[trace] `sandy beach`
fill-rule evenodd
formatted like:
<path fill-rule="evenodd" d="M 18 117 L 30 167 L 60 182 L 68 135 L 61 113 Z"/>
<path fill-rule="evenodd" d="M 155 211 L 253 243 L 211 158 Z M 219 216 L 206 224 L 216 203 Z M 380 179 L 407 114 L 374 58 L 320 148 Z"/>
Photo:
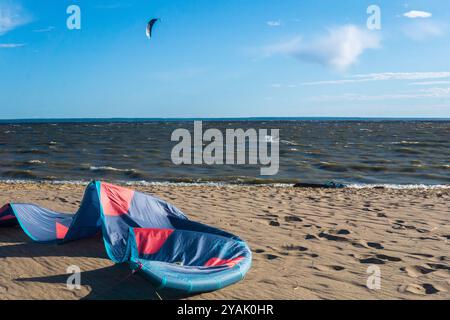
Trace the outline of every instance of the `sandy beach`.
<path fill-rule="evenodd" d="M 176 205 L 192 219 L 232 232 L 248 242 L 253 252 L 253 266 L 243 281 L 219 291 L 188 297 L 192 299 L 450 299 L 450 189 L 409 189 L 405 190 L 387 189 L 365 189 L 319 190 L 261 186 L 157 186 L 133 186 L 137 190 L 151 193 Z M 19 227 L 0 228 L 0 299 L 159 299 L 150 284 L 138 275 L 131 275 L 127 265 L 116 265 L 108 259 L 100 236 L 62 245 L 46 245 L 33 243 Z M 0 184 L 0 204 L 11 202 L 29 202 L 63 212 L 76 212 L 84 190 L 84 185 L 21 184 Z M 77 264 L 82 270 L 82 287 L 79 291 L 66 289 L 66 267 Z M 367 268 L 372 265 L 379 266 L 381 273 L 381 290 L 369 290 L 366 286 Z"/>

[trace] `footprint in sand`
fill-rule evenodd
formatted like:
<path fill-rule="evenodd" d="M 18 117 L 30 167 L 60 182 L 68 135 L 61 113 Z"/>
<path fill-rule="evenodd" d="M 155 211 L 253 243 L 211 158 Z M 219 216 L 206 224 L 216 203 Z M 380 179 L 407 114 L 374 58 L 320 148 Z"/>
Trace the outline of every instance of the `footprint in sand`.
<path fill-rule="evenodd" d="M 431 284 L 408 284 L 406 285 L 401 285 L 398 289 L 399 292 L 404 293 L 411 293 L 417 295 L 430 295 L 435 294 L 444 289 L 442 288 L 438 287 Z"/>
<path fill-rule="evenodd" d="M 409 277 L 416 278 L 433 272 L 436 271 L 436 270 L 422 266 L 406 266 L 408 267 L 404 267 L 400 268 L 400 270 L 406 272 Z"/>
<path fill-rule="evenodd" d="M 263 249 L 255 249 L 254 252 L 257 253 L 263 253 L 266 251 Z"/>
<path fill-rule="evenodd" d="M 277 256 L 272 254 L 266 254 L 264 255 L 267 260 L 274 260 L 280 257 Z"/>
<path fill-rule="evenodd" d="M 374 257 L 369 257 L 371 258 L 367 258 L 359 259 L 359 262 L 363 264 L 384 264 L 386 263 L 382 260 Z"/>
<path fill-rule="evenodd" d="M 436 270 L 445 270 L 450 271 L 450 267 L 442 264 L 438 264 L 428 263 L 428 266 Z"/>
<path fill-rule="evenodd" d="M 66 199 L 61 197 L 57 197 L 56 200 L 58 200 L 64 203 L 67 203 L 69 201 L 67 200 Z"/>
<path fill-rule="evenodd" d="M 387 262 L 385 261 L 393 262 L 397 262 L 402 261 L 400 258 L 396 257 L 394 257 L 382 254 L 378 254 L 376 255 L 371 257 L 359 259 L 360 263 L 365 264 L 384 264 Z"/>
<path fill-rule="evenodd" d="M 335 265 L 328 266 L 320 265 L 314 265 L 313 268 L 317 270 L 325 272 L 334 271 L 340 271 L 345 270 L 345 268 L 341 266 Z"/>
<path fill-rule="evenodd" d="M 285 216 L 284 219 L 286 222 L 302 222 L 303 220 L 301 218 L 294 216 Z"/>
<path fill-rule="evenodd" d="M 420 257 L 429 258 L 433 258 L 434 256 L 430 254 L 418 253 L 410 253 L 410 255 Z"/>
<path fill-rule="evenodd" d="M 308 248 L 302 246 L 290 244 L 289 245 L 285 245 L 282 247 L 284 250 L 291 251 L 299 251 L 303 252 L 308 250 Z"/>
<path fill-rule="evenodd" d="M 393 229 L 398 230 L 405 230 L 406 228 L 406 227 L 400 224 L 394 224 L 392 227 Z"/>
<path fill-rule="evenodd" d="M 272 220 L 277 218 L 280 216 L 273 214 L 256 214 L 256 216 L 262 219 L 267 220 Z"/>
<path fill-rule="evenodd" d="M 317 235 L 307 234 L 305 237 L 306 240 L 320 240 L 319 237 L 315 236 Z"/>
<path fill-rule="evenodd" d="M 268 213 L 262 216 L 264 216 L 270 218 L 278 218 L 279 216 L 275 214 L 272 214 Z"/>
<path fill-rule="evenodd" d="M 397 257 L 390 256 L 382 254 L 377 254 L 376 257 L 377 258 L 384 260 L 386 260 L 392 262 L 397 262 L 402 261 L 402 259 Z"/>
<path fill-rule="evenodd" d="M 321 232 L 319 235 L 320 238 L 324 238 L 331 241 L 345 242 L 350 241 L 347 238 L 330 234 L 329 233 Z"/>
<path fill-rule="evenodd" d="M 373 242 L 368 242 L 367 244 L 369 247 L 381 250 L 384 249 L 384 246 L 379 243 Z"/>
<path fill-rule="evenodd" d="M 273 221 L 269 221 L 269 225 L 272 226 L 274 226 L 279 227 L 280 225 L 281 224 L 277 221 L 271 220 Z"/>
<path fill-rule="evenodd" d="M 337 234 L 340 235 L 349 235 L 351 232 L 348 230 L 345 229 L 341 229 L 337 231 Z"/>

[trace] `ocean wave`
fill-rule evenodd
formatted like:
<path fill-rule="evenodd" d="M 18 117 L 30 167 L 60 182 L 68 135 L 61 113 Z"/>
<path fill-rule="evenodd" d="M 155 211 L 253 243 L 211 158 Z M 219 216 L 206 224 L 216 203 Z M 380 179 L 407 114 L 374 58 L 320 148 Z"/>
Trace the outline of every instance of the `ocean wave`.
<path fill-rule="evenodd" d="M 389 169 L 385 166 L 369 165 L 361 163 L 359 164 L 350 164 L 348 167 L 351 169 L 358 171 L 365 172 L 365 171 L 370 172 L 382 172 L 387 170 Z"/>
<path fill-rule="evenodd" d="M 25 162 L 28 164 L 46 164 L 46 162 L 41 160 L 39 160 L 35 159 L 37 160 L 31 160 Z"/>
<path fill-rule="evenodd" d="M 151 179 L 151 175 L 136 169 L 131 168 L 127 169 L 122 169 L 109 166 L 91 166 L 90 165 L 89 170 L 93 172 L 107 175 L 108 174 L 113 175 L 117 174 L 118 175 L 122 175 L 129 179 L 133 181 L 136 180 L 147 180 Z"/>
<path fill-rule="evenodd" d="M 15 151 L 15 153 L 24 154 L 32 154 L 47 155 L 48 153 L 47 151 L 36 149 L 19 149 Z"/>
<path fill-rule="evenodd" d="M 89 170 L 94 171 L 105 171 L 118 172 L 133 173 L 137 171 L 134 169 L 121 169 L 109 166 L 91 166 L 90 165 Z"/>
<path fill-rule="evenodd" d="M 319 169 L 328 171 L 337 172 L 346 172 L 349 170 L 348 166 L 347 166 L 343 164 L 328 162 L 322 161 L 314 165 L 315 167 Z"/>
<path fill-rule="evenodd" d="M 398 142 L 391 142 L 391 144 L 396 145 L 414 144 L 413 145 L 419 144 L 422 142 L 414 141 L 402 141 Z"/>
<path fill-rule="evenodd" d="M 177 187 L 179 186 L 184 187 L 197 186 L 220 187 L 228 187 L 251 186 L 259 186 L 283 188 L 291 188 L 295 184 L 279 183 L 255 184 L 246 183 L 216 182 L 212 181 L 186 182 L 160 181 L 144 181 L 146 180 L 139 181 L 111 180 L 111 182 L 118 184 L 129 186 L 170 186 Z M 0 183 L 7 184 L 39 184 L 62 185 L 81 185 L 83 186 L 89 184 L 92 180 L 45 180 L 23 179 L 0 179 Z"/>
<path fill-rule="evenodd" d="M 297 143 L 292 141 L 286 140 L 280 140 L 281 143 L 287 145 L 296 146 L 299 144 Z"/>
<path fill-rule="evenodd" d="M 2 175 L 7 177 L 21 179 L 27 179 L 34 180 L 40 178 L 30 170 L 9 170 L 7 171 L 2 172 Z"/>
<path fill-rule="evenodd" d="M 419 150 L 405 147 L 404 147 L 394 150 L 396 152 L 406 154 L 415 155 L 422 154 L 423 152 Z"/>
<path fill-rule="evenodd" d="M 450 184 L 446 185 L 436 185 L 414 184 L 409 184 L 405 185 L 399 184 L 351 184 L 347 185 L 348 188 L 357 189 L 382 189 L 380 188 L 389 189 L 401 190 L 408 189 L 431 189 L 429 190 L 438 189 L 450 189 Z"/>
<path fill-rule="evenodd" d="M 74 180 L 45 180 L 25 179 L 0 179 L 0 183 L 5 184 L 39 184 L 70 185 L 86 185 L 90 183 L 90 181 Z"/>

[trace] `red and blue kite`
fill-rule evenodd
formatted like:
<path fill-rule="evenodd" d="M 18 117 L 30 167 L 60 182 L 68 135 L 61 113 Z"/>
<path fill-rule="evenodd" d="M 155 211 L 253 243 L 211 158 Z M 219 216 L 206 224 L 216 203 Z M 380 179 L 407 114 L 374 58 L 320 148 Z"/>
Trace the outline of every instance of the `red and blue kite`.
<path fill-rule="evenodd" d="M 58 213 L 32 204 L 9 203 L 0 209 L 0 226 L 10 226 L 19 224 L 27 235 L 36 242 L 53 242 L 62 243 L 92 236 L 101 231 L 108 256 L 116 263 L 128 262 L 133 270 L 138 270 L 144 274 L 157 289 L 167 289 L 186 294 L 213 291 L 240 281 L 250 268 L 252 254 L 246 243 L 238 237 L 216 228 L 190 220 L 176 207 L 156 197 L 104 182 L 94 181 L 87 186 L 80 208 L 74 215 Z"/>

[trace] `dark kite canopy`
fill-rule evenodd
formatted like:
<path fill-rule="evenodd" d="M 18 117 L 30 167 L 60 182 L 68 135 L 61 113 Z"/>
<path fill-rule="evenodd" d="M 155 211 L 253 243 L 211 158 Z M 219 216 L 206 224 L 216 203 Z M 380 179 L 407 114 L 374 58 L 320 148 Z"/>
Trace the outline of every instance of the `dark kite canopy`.
<path fill-rule="evenodd" d="M 156 22 L 160 20 L 159 18 L 154 18 L 152 19 L 148 22 L 146 30 L 146 34 L 148 38 L 151 38 L 153 29 L 153 25 L 154 26 Z"/>

